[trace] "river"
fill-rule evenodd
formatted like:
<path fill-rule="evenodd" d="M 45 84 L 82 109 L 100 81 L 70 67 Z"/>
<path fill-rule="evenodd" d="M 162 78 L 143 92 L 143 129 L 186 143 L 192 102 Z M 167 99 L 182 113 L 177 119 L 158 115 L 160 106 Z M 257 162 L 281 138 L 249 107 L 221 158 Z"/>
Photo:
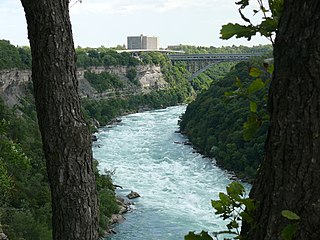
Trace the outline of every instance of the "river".
<path fill-rule="evenodd" d="M 123 197 L 132 190 L 137 192 L 142 196 L 134 201 L 133 211 L 125 215 L 126 221 L 115 228 L 117 234 L 113 236 L 111 240 L 175 240 L 182 239 L 190 231 L 200 232 L 202 230 L 213 231 L 225 230 L 225 223 L 216 217 L 211 206 L 211 199 L 217 199 L 219 192 L 224 191 L 226 186 L 230 181 L 230 175 L 213 164 L 212 160 L 204 158 L 193 150 L 191 146 L 178 143 L 186 141 L 185 137 L 176 132 L 178 128 L 177 122 L 180 116 L 185 110 L 185 106 L 178 106 L 165 109 L 138 113 L 122 117 L 122 123 L 111 127 L 100 128 L 98 135 L 98 141 L 93 145 L 94 156 L 99 162 L 100 171 L 108 170 L 115 171 L 113 176 L 114 184 L 121 185 L 124 189 L 116 192 Z"/>

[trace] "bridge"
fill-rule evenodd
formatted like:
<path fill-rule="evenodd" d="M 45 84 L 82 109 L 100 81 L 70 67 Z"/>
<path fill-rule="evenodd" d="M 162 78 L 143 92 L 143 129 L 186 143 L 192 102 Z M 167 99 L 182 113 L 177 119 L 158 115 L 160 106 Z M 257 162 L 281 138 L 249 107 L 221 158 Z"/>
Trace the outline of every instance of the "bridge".
<path fill-rule="evenodd" d="M 187 70 L 192 73 L 192 75 L 189 80 L 191 81 L 193 79 L 206 70 L 215 65 L 222 62 L 233 62 L 249 60 L 252 57 L 257 56 L 261 56 L 261 53 L 240 53 L 238 54 L 168 54 L 169 59 L 170 59 L 173 64 L 181 62 L 185 62 L 186 64 Z"/>

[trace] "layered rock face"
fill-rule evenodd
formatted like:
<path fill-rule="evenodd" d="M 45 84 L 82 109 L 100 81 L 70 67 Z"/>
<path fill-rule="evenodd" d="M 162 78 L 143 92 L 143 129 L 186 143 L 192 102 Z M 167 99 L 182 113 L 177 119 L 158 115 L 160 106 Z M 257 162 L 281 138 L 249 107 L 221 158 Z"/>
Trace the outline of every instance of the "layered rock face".
<path fill-rule="evenodd" d="M 119 95 L 126 95 L 144 93 L 154 89 L 165 89 L 169 85 L 164 79 L 163 75 L 161 72 L 160 66 L 150 65 L 140 65 L 135 67 L 137 74 L 136 78 L 140 83 L 141 88 L 115 89 L 110 89 L 103 93 L 98 93 L 84 77 L 86 71 L 90 71 L 98 74 L 104 72 L 106 72 L 117 75 L 125 81 L 130 81 L 126 76 L 129 68 L 125 66 L 109 67 L 91 67 L 87 69 L 78 69 L 77 74 L 79 82 L 79 92 L 81 97 L 86 97 L 98 99 L 114 96 L 115 92 Z M 4 70 L 0 71 L 0 97 L 5 101 L 8 106 L 12 107 L 17 104 L 19 104 L 19 99 L 24 98 L 27 92 L 31 90 L 31 70 L 21 70 L 13 69 L 11 70 Z"/>
<path fill-rule="evenodd" d="M 26 94 L 28 90 L 28 84 L 31 83 L 31 71 L 29 70 L 4 70 L 0 71 L 0 96 L 5 102 L 9 107 L 13 107 L 15 105 L 19 103 L 19 99 L 24 97 Z"/>

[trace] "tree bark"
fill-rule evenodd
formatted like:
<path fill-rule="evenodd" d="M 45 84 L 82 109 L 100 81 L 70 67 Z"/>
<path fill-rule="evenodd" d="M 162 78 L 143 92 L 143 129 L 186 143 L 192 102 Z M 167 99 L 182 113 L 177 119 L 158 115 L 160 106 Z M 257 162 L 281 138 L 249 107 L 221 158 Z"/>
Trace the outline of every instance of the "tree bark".
<path fill-rule="evenodd" d="M 26 16 L 28 27 L 28 33 L 32 54 L 32 77 L 39 124 L 41 132 L 52 196 L 53 226 L 53 239 L 66 240 L 85 240 L 98 239 L 98 206 L 92 155 L 90 131 L 80 110 L 80 101 L 78 93 L 78 83 L 76 77 L 75 53 L 69 14 L 69 0 L 57 0 L 53 1 L 47 0 L 21 0 Z"/>
<path fill-rule="evenodd" d="M 274 49 L 275 69 L 269 95 L 269 106 L 271 118 L 269 131 L 265 147 L 265 157 L 251 191 L 250 197 L 256 200 L 258 207 L 255 213 L 254 228 L 250 228 L 245 222 L 241 233 L 248 239 L 263 239 L 267 240 L 281 239 L 280 234 L 289 221 L 280 215 L 282 210 L 291 210 L 300 216 L 299 228 L 293 239 L 306 240 L 320 239 L 320 142 L 319 134 L 320 120 L 320 1 L 304 0 L 285 0 L 283 14 L 280 21 Z"/>

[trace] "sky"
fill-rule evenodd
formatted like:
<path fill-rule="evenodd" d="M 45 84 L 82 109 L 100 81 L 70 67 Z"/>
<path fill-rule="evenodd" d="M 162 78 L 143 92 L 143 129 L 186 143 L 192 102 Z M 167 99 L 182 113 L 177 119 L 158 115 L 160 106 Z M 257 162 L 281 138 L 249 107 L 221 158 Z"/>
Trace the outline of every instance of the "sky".
<path fill-rule="evenodd" d="M 148 36 L 155 36 L 159 38 L 159 46 L 165 48 L 169 45 L 175 45 L 184 44 L 198 46 L 216 46 L 214 47 L 237 45 L 244 45 L 249 46 L 263 44 L 269 44 L 268 40 L 258 35 L 251 40 L 233 38 L 229 40 L 222 40 L 219 33 L 222 25 L 230 22 L 235 23 L 242 23 L 235 0 L 82 0 L 82 4 L 75 0 L 71 0 L 70 6 L 70 13 L 73 31 L 75 46 L 88 47 L 97 47 L 101 46 L 110 47 L 126 44 L 127 36 L 137 36 L 141 34 Z M 0 0 L 0 39 L 4 39 L 9 40 L 12 44 L 21 46 L 29 44 L 27 36 L 27 26 L 23 9 L 19 0 Z M 254 15 L 250 11 L 249 16 Z"/>

